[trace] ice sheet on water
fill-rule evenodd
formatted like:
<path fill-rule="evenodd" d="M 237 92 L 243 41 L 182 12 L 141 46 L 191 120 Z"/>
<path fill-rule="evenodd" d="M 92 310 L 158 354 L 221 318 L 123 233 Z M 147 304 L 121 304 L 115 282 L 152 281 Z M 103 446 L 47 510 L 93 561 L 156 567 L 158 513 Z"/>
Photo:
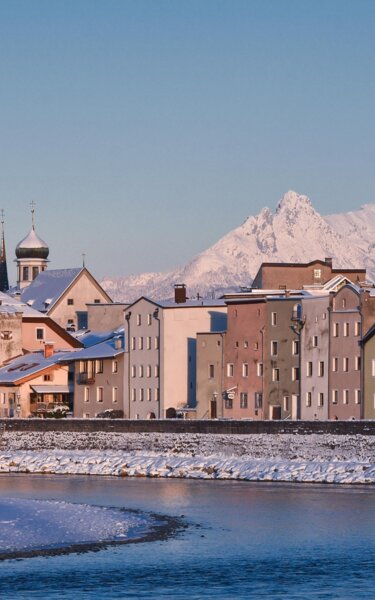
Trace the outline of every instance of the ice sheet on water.
<path fill-rule="evenodd" d="M 10 498 L 0 498 L 0 553 L 35 550 L 66 547 L 77 544 L 92 544 L 111 541 L 125 541 L 139 536 L 152 522 L 152 517 L 112 508 L 70 503 L 62 501 Z"/>

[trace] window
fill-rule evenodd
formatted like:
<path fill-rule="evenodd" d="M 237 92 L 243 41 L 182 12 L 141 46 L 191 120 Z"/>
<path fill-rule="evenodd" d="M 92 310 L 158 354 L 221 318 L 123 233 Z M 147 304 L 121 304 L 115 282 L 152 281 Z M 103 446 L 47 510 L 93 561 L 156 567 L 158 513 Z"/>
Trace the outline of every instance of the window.
<path fill-rule="evenodd" d="M 280 379 L 279 369 L 277 368 L 273 368 L 272 371 L 272 381 L 279 381 Z"/>
<path fill-rule="evenodd" d="M 2 340 L 8 340 L 6 341 L 12 340 L 13 336 L 13 332 L 9 330 L 2 330 L 0 336 Z"/>
<path fill-rule="evenodd" d="M 244 377 L 248 377 L 249 373 L 249 368 L 248 363 L 243 363 L 242 368 L 242 376 Z"/>
<path fill-rule="evenodd" d="M 322 319 L 325 320 L 326 318 L 326 313 L 323 313 L 322 315 Z"/>
<path fill-rule="evenodd" d="M 343 325 L 343 335 L 346 337 L 350 336 L 349 335 L 349 323 L 347 322 L 346 321 Z"/>
<path fill-rule="evenodd" d="M 344 297 L 342 300 L 342 308 L 346 308 L 346 300 Z"/>
<path fill-rule="evenodd" d="M 313 363 L 310 361 L 309 360 L 306 364 L 306 375 L 307 377 L 311 377 L 313 374 Z"/>
<path fill-rule="evenodd" d="M 134 388 L 132 388 L 131 393 L 131 398 L 134 403 L 136 400 L 136 389 Z"/>
<path fill-rule="evenodd" d="M 248 348 L 248 341 L 244 341 L 243 346 L 245 349 Z"/>
<path fill-rule="evenodd" d="M 139 365 L 139 378 L 143 378 L 144 374 L 144 369 L 143 365 Z"/>
<path fill-rule="evenodd" d="M 292 343 L 292 354 L 296 356 L 299 355 L 299 340 L 293 340 Z"/>
<path fill-rule="evenodd" d="M 318 336 L 314 335 L 312 339 L 312 346 L 316 348 L 317 346 L 318 348 Z"/>
<path fill-rule="evenodd" d="M 258 392 L 255 392 L 255 397 L 254 395 L 255 403 L 255 409 L 261 409 L 262 407 L 262 393 Z"/>
<path fill-rule="evenodd" d="M 147 350 L 150 350 L 152 346 L 152 340 L 151 336 L 147 336 L 146 341 L 146 346 Z"/>
<path fill-rule="evenodd" d="M 147 365 L 146 370 L 146 375 L 149 379 L 151 376 L 151 365 Z"/>
<path fill-rule="evenodd" d="M 232 363 L 228 363 L 227 366 L 227 376 L 229 377 L 233 377 L 234 375 L 234 364 Z"/>
<path fill-rule="evenodd" d="M 39 272 L 39 268 L 37 267 L 33 267 L 32 270 L 32 278 L 33 280 L 38 276 Z"/>
<path fill-rule="evenodd" d="M 94 298 L 94 303 L 97 304 L 101 303 L 101 300 L 97 298 L 95 300 Z"/>
<path fill-rule="evenodd" d="M 361 402 L 361 390 L 359 389 L 355 389 L 355 402 L 356 404 L 360 404 Z"/>
<path fill-rule="evenodd" d="M 228 398 L 228 396 L 225 400 L 225 408 L 228 409 L 232 409 L 233 407 L 233 402 L 232 398 Z"/>
<path fill-rule="evenodd" d="M 139 390 L 139 399 L 142 403 L 144 400 L 144 390 L 145 389 L 141 388 Z"/>
<path fill-rule="evenodd" d="M 67 305 L 71 306 L 74 305 L 74 299 L 72 298 L 68 298 L 67 301 Z"/>
<path fill-rule="evenodd" d="M 262 377 L 263 375 L 263 363 L 257 363 L 257 376 Z"/>
<path fill-rule="evenodd" d="M 138 348 L 139 350 L 143 350 L 143 337 L 139 337 L 138 340 Z"/>
<path fill-rule="evenodd" d="M 359 371 L 361 368 L 361 358 L 360 356 L 356 356 L 355 359 L 355 370 Z"/>
<path fill-rule="evenodd" d="M 208 369 L 209 373 L 208 375 L 209 379 L 213 379 L 215 374 L 215 371 L 214 364 L 209 364 L 209 365 Z"/>
<path fill-rule="evenodd" d="M 84 413 L 84 417 L 85 419 L 89 419 L 90 417 L 90 413 Z"/>
<path fill-rule="evenodd" d="M 289 396 L 285 395 L 284 397 L 283 395 L 283 403 L 284 411 L 289 411 Z"/>
<path fill-rule="evenodd" d="M 375 359 L 372 359 L 372 376 L 375 377 Z"/>
<path fill-rule="evenodd" d="M 141 314 L 137 314 L 136 320 L 137 326 L 140 326 L 141 324 Z"/>
<path fill-rule="evenodd" d="M 343 402 L 344 404 L 348 404 L 349 402 L 349 390 L 345 389 L 347 390 L 343 390 Z"/>
<path fill-rule="evenodd" d="M 337 372 L 338 370 L 338 359 L 337 357 L 333 357 L 332 362 L 332 371 Z"/>
<path fill-rule="evenodd" d="M 348 357 L 344 357 L 343 360 L 343 370 L 344 372 L 348 372 L 349 370 L 349 359 Z"/>
<path fill-rule="evenodd" d="M 157 401 L 158 402 L 160 398 L 160 392 L 159 388 L 155 388 L 155 401 Z"/>
<path fill-rule="evenodd" d="M 339 394 L 337 389 L 333 390 L 332 391 L 332 404 L 337 404 L 338 402 L 338 396 Z"/>
<path fill-rule="evenodd" d="M 103 401 L 103 387 L 97 387 L 97 402 L 102 403 Z"/>
<path fill-rule="evenodd" d="M 240 408 L 247 408 L 248 406 L 248 394 L 244 392 L 241 392 L 240 395 Z"/>
<path fill-rule="evenodd" d="M 324 393 L 319 393 L 318 396 L 318 405 L 319 407 L 323 407 L 324 405 Z"/>
<path fill-rule="evenodd" d="M 118 371 L 118 362 L 117 360 L 113 360 L 112 363 L 112 373 L 117 373 Z"/>
<path fill-rule="evenodd" d="M 259 349 L 259 345 L 258 342 L 254 342 L 253 344 L 253 348 L 254 350 L 258 350 Z"/>
<path fill-rule="evenodd" d="M 271 355 L 273 356 L 277 356 L 278 352 L 278 342 L 276 341 L 271 341 Z"/>
<path fill-rule="evenodd" d="M 43 378 L 44 381 L 53 381 L 53 375 L 52 373 L 50 374 L 45 374 Z"/>
<path fill-rule="evenodd" d="M 131 370 L 131 377 L 134 378 L 136 377 L 136 366 L 134 365 L 132 365 Z"/>
<path fill-rule="evenodd" d="M 333 323 L 333 337 L 338 337 L 339 335 L 339 323 Z"/>
<path fill-rule="evenodd" d="M 44 340 L 44 328 L 36 328 L 36 339 L 39 340 Z"/>
<path fill-rule="evenodd" d="M 354 333 L 355 336 L 360 336 L 361 327 L 361 323 L 359 322 L 355 322 Z"/>
<path fill-rule="evenodd" d="M 321 277 L 321 269 L 314 269 L 314 279 L 320 279 Z"/>
<path fill-rule="evenodd" d="M 300 377 L 299 367 L 292 367 L 292 381 L 299 381 Z"/>
<path fill-rule="evenodd" d="M 152 314 L 149 313 L 147 316 L 147 324 L 150 326 L 152 323 Z"/>
<path fill-rule="evenodd" d="M 112 390 L 112 401 L 113 403 L 117 403 L 118 401 L 118 389 L 117 387 L 113 387 Z"/>
<path fill-rule="evenodd" d="M 137 338 L 133 337 L 131 339 L 131 350 L 135 350 L 136 348 L 136 339 Z"/>
<path fill-rule="evenodd" d="M 159 365 L 155 365 L 154 370 L 154 375 L 157 379 L 159 376 Z"/>
<path fill-rule="evenodd" d="M 324 375 L 324 361 L 319 361 L 318 366 L 318 375 L 319 377 L 323 377 Z"/>
<path fill-rule="evenodd" d="M 147 401 L 151 401 L 152 399 L 152 392 L 151 388 L 147 388 Z"/>
<path fill-rule="evenodd" d="M 90 389 L 89 387 L 85 387 L 84 390 L 84 402 L 89 402 L 90 400 Z"/>
<path fill-rule="evenodd" d="M 311 407 L 312 401 L 312 394 L 311 392 L 307 392 L 306 394 L 306 398 L 305 403 L 306 403 L 306 407 Z"/>
<path fill-rule="evenodd" d="M 29 279 L 29 267 L 23 267 L 23 281 L 28 281 Z"/>
<path fill-rule="evenodd" d="M 154 342 L 154 347 L 155 349 L 159 349 L 159 337 L 155 337 Z"/>
<path fill-rule="evenodd" d="M 277 324 L 277 314 L 276 312 L 272 312 L 271 315 L 271 322 L 272 326 L 276 326 Z"/>
<path fill-rule="evenodd" d="M 79 366 L 79 372 L 82 373 L 87 373 L 88 371 L 88 361 L 80 361 Z"/>
<path fill-rule="evenodd" d="M 102 373 L 103 373 L 103 360 L 96 360 L 95 363 L 95 372 L 99 374 Z"/>

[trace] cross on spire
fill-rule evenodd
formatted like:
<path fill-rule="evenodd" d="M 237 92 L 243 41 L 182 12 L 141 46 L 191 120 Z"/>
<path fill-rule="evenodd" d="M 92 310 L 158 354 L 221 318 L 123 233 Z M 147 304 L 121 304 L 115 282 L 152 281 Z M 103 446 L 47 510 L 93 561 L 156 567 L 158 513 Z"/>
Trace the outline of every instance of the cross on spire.
<path fill-rule="evenodd" d="M 35 226 L 35 203 L 33 199 L 30 204 L 31 206 L 32 223 L 32 227 L 34 230 Z"/>

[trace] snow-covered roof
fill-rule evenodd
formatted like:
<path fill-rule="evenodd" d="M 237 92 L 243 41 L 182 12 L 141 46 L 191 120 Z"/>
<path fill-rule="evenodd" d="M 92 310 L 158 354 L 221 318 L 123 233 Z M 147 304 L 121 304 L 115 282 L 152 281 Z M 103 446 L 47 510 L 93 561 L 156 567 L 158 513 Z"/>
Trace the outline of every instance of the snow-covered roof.
<path fill-rule="evenodd" d="M 8 364 L 0 369 L 0 385 L 9 384 L 17 384 L 18 381 L 35 374 L 49 367 L 56 365 L 72 352 L 55 352 L 50 358 L 44 358 L 44 351 L 40 351 L 26 354 L 9 362 Z"/>
<path fill-rule="evenodd" d="M 116 336 L 124 334 L 124 326 L 119 328 L 115 330 L 104 331 L 80 330 L 71 334 L 74 337 L 80 342 L 87 348 L 100 343 L 104 341 L 108 340 Z"/>
<path fill-rule="evenodd" d="M 21 300 L 32 306 L 35 309 L 41 312 L 45 312 L 53 306 L 65 291 L 73 282 L 83 269 L 81 268 L 46 270 L 40 273 L 29 286 L 22 291 L 21 296 Z"/>
<path fill-rule="evenodd" d="M 18 312 L 22 312 L 26 316 L 35 316 L 33 317 L 42 316 L 39 311 L 36 310 L 24 302 L 19 299 L 9 295 L 3 292 L 0 292 L 0 312 L 3 313 L 14 314 Z"/>
<path fill-rule="evenodd" d="M 72 353 L 69 353 L 69 357 L 62 357 L 61 362 L 81 360 L 90 360 L 112 358 L 124 353 L 124 337 L 123 336 L 117 336 L 113 338 L 94 345 Z M 121 347 L 116 347 L 119 339 L 121 342 Z"/>

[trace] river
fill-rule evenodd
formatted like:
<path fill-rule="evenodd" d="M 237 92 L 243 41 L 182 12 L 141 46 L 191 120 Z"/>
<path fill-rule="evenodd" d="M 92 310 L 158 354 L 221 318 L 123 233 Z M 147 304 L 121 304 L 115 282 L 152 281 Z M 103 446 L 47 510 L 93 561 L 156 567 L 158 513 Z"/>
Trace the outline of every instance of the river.
<path fill-rule="evenodd" d="M 0 563 L 0 600 L 34 599 L 153 599 L 246 599 L 250 598 L 285 599 L 375 599 L 375 488 L 368 486 L 340 486 L 163 479 L 25 475 L 0 475 L 0 498 L 30 499 L 30 513 L 35 509 L 35 501 L 45 500 L 131 509 L 146 513 L 153 512 L 182 518 L 183 527 L 167 539 L 111 547 L 98 551 L 43 557 L 37 556 L 20 560 L 5 560 Z"/>

